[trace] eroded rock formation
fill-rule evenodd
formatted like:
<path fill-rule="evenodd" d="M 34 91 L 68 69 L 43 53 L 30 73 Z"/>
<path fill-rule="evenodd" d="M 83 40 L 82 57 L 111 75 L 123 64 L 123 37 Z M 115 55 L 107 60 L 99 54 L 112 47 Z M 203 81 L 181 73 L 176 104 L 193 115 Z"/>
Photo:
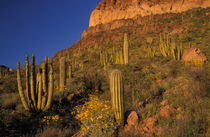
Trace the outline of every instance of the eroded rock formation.
<path fill-rule="evenodd" d="M 197 8 L 200 7 L 205 8 L 210 6 L 210 0 L 102 0 L 96 8 L 92 13 L 90 19 L 89 24 L 90 28 L 91 26 L 95 26 L 100 24 L 104 24 L 112 22 L 115 20 L 124 19 L 133 19 L 138 15 L 142 16 L 159 14 L 168 13 L 173 13 L 182 12 L 193 8 Z"/>

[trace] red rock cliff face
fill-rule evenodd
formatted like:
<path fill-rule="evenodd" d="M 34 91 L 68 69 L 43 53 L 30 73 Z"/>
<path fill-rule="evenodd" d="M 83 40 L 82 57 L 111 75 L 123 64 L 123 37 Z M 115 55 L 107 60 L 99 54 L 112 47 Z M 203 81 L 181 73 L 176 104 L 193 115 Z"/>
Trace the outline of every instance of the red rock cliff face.
<path fill-rule="evenodd" d="M 193 8 L 197 8 L 200 7 L 205 8 L 210 6 L 210 0 L 102 0 L 96 8 L 92 13 L 90 18 L 89 25 L 90 27 L 95 26 L 100 24 L 104 24 L 112 22 L 115 20 L 126 19 L 135 19 L 136 16 L 141 15 L 139 16 L 144 16 L 154 14 L 152 15 L 158 14 L 169 13 L 173 13 L 182 12 Z"/>

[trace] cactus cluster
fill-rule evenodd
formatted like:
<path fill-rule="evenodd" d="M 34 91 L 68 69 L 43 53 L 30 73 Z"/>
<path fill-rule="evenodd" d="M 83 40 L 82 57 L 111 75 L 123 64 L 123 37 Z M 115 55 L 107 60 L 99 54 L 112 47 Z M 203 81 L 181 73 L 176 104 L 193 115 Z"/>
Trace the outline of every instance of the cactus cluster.
<path fill-rule="evenodd" d="M 79 62 L 78 59 L 79 61 L 79 57 L 74 57 L 69 61 L 70 63 L 72 68 L 72 72 L 73 71 L 80 69 L 83 69 L 83 62 Z"/>
<path fill-rule="evenodd" d="M 146 51 L 147 49 L 147 56 L 150 57 L 154 57 L 155 56 L 157 49 L 156 51 L 156 47 L 147 47 Z"/>
<path fill-rule="evenodd" d="M 112 104 L 114 110 L 116 122 L 119 124 L 117 125 L 122 125 L 124 122 L 124 101 L 123 96 L 124 92 L 123 85 L 123 81 L 121 71 L 117 70 L 113 70 L 111 73 L 110 78 L 110 88 Z"/>
<path fill-rule="evenodd" d="M 17 79 L 19 94 L 24 107 L 27 111 L 34 112 L 36 112 L 45 111 L 49 109 L 52 101 L 53 95 L 53 72 L 52 65 L 50 64 L 48 64 L 48 60 L 46 56 L 45 59 L 44 65 L 39 68 L 39 71 L 36 76 L 35 65 L 35 56 L 36 55 L 32 54 L 32 59 L 31 70 L 30 72 L 29 65 L 28 55 L 26 55 L 26 87 L 25 92 L 26 90 L 26 96 L 24 93 L 21 82 L 20 68 L 20 64 L 21 63 L 17 62 Z M 48 67 L 49 65 L 49 69 Z"/>
<path fill-rule="evenodd" d="M 124 34 L 124 43 L 123 47 L 113 46 L 112 49 L 106 49 L 104 48 L 100 49 L 100 62 L 104 67 L 105 70 L 108 64 L 128 64 L 129 62 L 129 47 L 128 43 L 127 34 Z"/>
<path fill-rule="evenodd" d="M 93 47 L 94 48 L 89 48 L 85 51 L 87 52 L 82 52 L 79 47 L 79 51 L 76 54 L 72 55 L 68 54 L 69 63 L 72 65 L 72 70 L 83 69 L 84 65 L 83 62 L 79 62 L 78 60 L 80 60 L 81 56 L 84 56 L 85 54 L 85 57 L 87 60 L 96 62 L 98 57 L 100 58 L 100 63 L 104 68 L 105 71 L 108 65 L 109 66 L 111 64 L 128 64 L 129 60 L 129 46 L 128 41 L 127 34 L 124 34 L 124 45 L 116 46 L 111 47 L 113 48 L 108 48 L 105 46 L 100 46 L 96 43 Z M 96 53 L 96 49 L 98 51 L 99 55 Z M 71 60 L 70 58 L 71 56 Z"/>
<path fill-rule="evenodd" d="M 183 49 L 182 44 L 179 45 L 175 43 L 175 41 L 170 38 L 169 39 L 169 35 L 163 34 L 163 37 L 160 33 L 160 45 L 159 45 L 161 53 L 164 57 L 171 57 L 176 60 L 181 60 L 183 53 Z"/>

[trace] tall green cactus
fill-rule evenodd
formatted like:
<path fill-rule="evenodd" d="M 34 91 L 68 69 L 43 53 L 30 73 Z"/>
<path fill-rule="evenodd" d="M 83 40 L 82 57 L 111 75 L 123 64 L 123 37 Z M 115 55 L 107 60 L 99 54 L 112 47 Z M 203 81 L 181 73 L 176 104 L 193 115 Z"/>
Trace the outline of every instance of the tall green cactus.
<path fill-rule="evenodd" d="M 170 55 L 170 44 L 169 46 L 170 42 L 169 35 L 167 34 L 168 35 L 164 34 L 163 37 L 160 33 L 160 45 L 159 45 L 161 53 L 164 57 L 166 57 Z"/>
<path fill-rule="evenodd" d="M 125 32 L 124 37 L 124 47 L 123 50 L 124 48 L 123 54 L 124 52 L 124 64 L 128 64 L 129 62 L 129 47 L 128 42 L 127 35 Z"/>
<path fill-rule="evenodd" d="M 178 45 L 176 43 L 173 39 L 169 38 L 169 35 L 163 34 L 163 37 L 160 33 L 160 42 L 159 46 L 161 53 L 164 57 L 171 57 L 176 60 L 181 60 L 183 53 L 183 49 L 182 44 Z"/>
<path fill-rule="evenodd" d="M 124 49 L 120 48 L 119 55 L 120 64 L 124 64 L 123 57 L 123 50 Z"/>
<path fill-rule="evenodd" d="M 60 70 L 59 74 L 60 74 L 59 78 L 60 82 L 59 84 L 60 86 L 59 87 L 60 91 L 64 91 L 66 80 L 66 72 L 65 63 L 65 59 L 63 56 L 60 60 L 60 67 L 59 72 Z"/>
<path fill-rule="evenodd" d="M 72 65 L 70 64 L 68 69 L 69 75 L 69 80 L 71 80 L 72 76 Z"/>
<path fill-rule="evenodd" d="M 110 89 L 112 102 L 112 106 L 114 110 L 116 121 L 119 124 L 117 125 L 122 125 L 124 122 L 124 103 L 123 96 L 124 92 L 123 85 L 123 81 L 121 71 L 117 70 L 113 70 L 110 76 Z"/>
<path fill-rule="evenodd" d="M 26 103 L 26 101 L 24 92 L 21 84 L 20 69 L 20 64 L 21 63 L 17 62 L 17 77 L 18 89 L 21 100 L 24 107 L 28 112 L 29 108 L 27 101 Z"/>
<path fill-rule="evenodd" d="M 33 53 L 32 57 L 31 74 L 31 76 L 29 76 L 29 66 L 28 55 L 26 55 L 26 98 L 21 84 L 20 65 L 20 64 L 18 61 L 17 66 L 17 79 L 19 94 L 24 107 L 27 111 L 34 112 L 36 112 L 45 111 L 49 109 L 52 101 L 53 95 L 53 71 L 51 63 L 49 66 L 50 70 L 49 75 L 49 83 L 48 80 L 48 68 L 47 57 L 46 59 L 43 68 L 40 68 L 38 73 L 36 77 L 35 66 L 35 57 Z M 29 84 L 29 80 L 30 78 L 30 82 Z"/>

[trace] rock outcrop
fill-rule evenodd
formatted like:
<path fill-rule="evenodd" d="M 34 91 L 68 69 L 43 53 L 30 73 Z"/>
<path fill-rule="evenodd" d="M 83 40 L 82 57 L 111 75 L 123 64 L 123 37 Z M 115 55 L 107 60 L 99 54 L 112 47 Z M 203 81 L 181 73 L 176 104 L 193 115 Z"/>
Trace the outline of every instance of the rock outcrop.
<path fill-rule="evenodd" d="M 9 74 L 13 72 L 13 69 L 10 68 L 3 65 L 0 65 L 0 78 L 4 77 L 4 76 Z"/>
<path fill-rule="evenodd" d="M 207 61 L 207 57 L 202 53 L 200 49 L 196 48 L 192 48 L 188 49 L 188 50 L 184 52 L 182 59 L 184 61 L 194 61 L 198 60 L 203 62 Z"/>
<path fill-rule="evenodd" d="M 116 20 L 127 19 L 134 19 L 138 15 L 142 16 L 159 14 L 168 13 L 176 13 L 186 11 L 193 8 L 199 8 L 197 7 L 205 8 L 210 6 L 210 0 L 102 0 L 96 8 L 92 13 L 90 19 L 89 24 L 90 28 L 91 26 L 95 26 L 100 24 L 104 24 L 112 22 Z"/>
<path fill-rule="evenodd" d="M 164 118 L 168 119 L 173 117 L 176 113 L 176 109 L 172 106 L 170 105 L 168 105 L 164 107 L 160 110 L 160 115 Z"/>

